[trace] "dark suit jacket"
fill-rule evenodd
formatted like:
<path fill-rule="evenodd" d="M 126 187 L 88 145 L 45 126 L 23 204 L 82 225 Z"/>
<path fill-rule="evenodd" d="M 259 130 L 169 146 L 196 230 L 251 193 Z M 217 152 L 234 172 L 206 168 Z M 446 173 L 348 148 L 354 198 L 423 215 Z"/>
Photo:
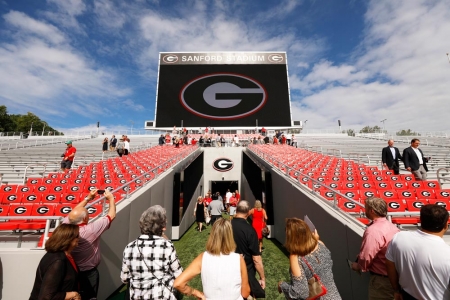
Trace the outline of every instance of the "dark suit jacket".
<path fill-rule="evenodd" d="M 413 147 L 409 147 L 404 149 L 403 154 L 403 159 L 405 167 L 406 168 L 411 167 L 411 170 L 414 171 L 418 170 L 420 166 L 418 157 L 412 148 Z M 429 160 L 423 156 L 423 152 L 419 149 L 418 149 L 420 153 L 422 156 L 423 166 L 426 171 L 428 171 L 426 164 Z"/>
<path fill-rule="evenodd" d="M 395 159 L 393 158 L 391 150 L 389 146 L 382 149 L 382 162 L 387 164 L 385 165 L 387 165 L 389 169 L 394 169 L 392 168 L 399 169 L 399 160 L 403 160 L 403 159 L 398 148 L 396 147 L 392 147 L 395 149 L 395 153 L 396 155 Z"/>
<path fill-rule="evenodd" d="M 66 256 L 64 252 L 59 252 L 51 253 L 47 252 L 43 257 L 40 262 L 36 272 L 36 276 L 32 292 L 31 293 L 29 300 L 42 299 L 51 299 L 64 300 L 67 292 L 78 291 L 78 274 Z"/>

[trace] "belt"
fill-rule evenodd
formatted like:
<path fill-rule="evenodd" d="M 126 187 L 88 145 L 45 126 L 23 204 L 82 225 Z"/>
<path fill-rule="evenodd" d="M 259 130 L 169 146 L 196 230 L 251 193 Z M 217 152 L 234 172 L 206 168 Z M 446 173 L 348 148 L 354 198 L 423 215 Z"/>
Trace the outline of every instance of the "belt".
<path fill-rule="evenodd" d="M 370 271 L 368 272 L 372 275 L 374 275 L 384 277 L 388 278 L 387 277 L 389 276 L 380 274 Z"/>

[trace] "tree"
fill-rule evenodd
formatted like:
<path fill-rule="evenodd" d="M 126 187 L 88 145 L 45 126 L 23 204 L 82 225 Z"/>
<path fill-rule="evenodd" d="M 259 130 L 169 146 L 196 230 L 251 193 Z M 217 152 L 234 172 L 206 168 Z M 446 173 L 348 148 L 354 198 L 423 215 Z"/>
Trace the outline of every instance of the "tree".
<path fill-rule="evenodd" d="M 380 126 L 369 127 L 371 126 L 366 126 L 360 130 L 360 133 L 375 133 L 382 132 L 382 128 L 378 127 Z"/>
<path fill-rule="evenodd" d="M 397 132 L 396 133 L 397 136 L 419 136 L 421 135 L 416 132 L 411 131 L 411 129 L 403 130 L 405 129 L 401 130 Z"/>
<path fill-rule="evenodd" d="M 348 131 L 343 131 L 343 133 L 347 133 L 349 137 L 350 136 L 355 136 L 355 130 L 351 129 L 346 130 Z"/>
<path fill-rule="evenodd" d="M 7 107 L 5 105 L 1 105 L 0 108 L 0 132 L 5 132 L 14 131 L 14 123 L 7 111 Z"/>

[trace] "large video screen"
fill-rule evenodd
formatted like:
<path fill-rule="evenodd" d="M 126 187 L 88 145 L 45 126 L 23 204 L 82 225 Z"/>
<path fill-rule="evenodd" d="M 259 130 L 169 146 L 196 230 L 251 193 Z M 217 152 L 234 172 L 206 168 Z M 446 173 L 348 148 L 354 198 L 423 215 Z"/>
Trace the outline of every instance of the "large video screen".
<path fill-rule="evenodd" d="M 286 59 L 285 53 L 262 53 L 236 52 L 234 53 L 160 53 L 160 59 L 159 76 L 156 109 L 156 127 L 167 127 L 178 126 L 182 123 L 184 127 L 232 127 L 239 126 L 246 127 L 263 126 L 291 126 L 291 118 Z"/>

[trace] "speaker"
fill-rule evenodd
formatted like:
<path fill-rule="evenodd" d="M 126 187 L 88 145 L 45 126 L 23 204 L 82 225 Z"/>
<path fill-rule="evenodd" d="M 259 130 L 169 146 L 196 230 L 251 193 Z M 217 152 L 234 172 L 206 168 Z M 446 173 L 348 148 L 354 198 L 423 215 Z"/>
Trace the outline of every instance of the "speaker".
<path fill-rule="evenodd" d="M 338 120 L 338 125 L 341 126 L 341 120 Z"/>
<path fill-rule="evenodd" d="M 301 126 L 301 121 L 293 121 L 293 125 L 296 126 Z"/>

